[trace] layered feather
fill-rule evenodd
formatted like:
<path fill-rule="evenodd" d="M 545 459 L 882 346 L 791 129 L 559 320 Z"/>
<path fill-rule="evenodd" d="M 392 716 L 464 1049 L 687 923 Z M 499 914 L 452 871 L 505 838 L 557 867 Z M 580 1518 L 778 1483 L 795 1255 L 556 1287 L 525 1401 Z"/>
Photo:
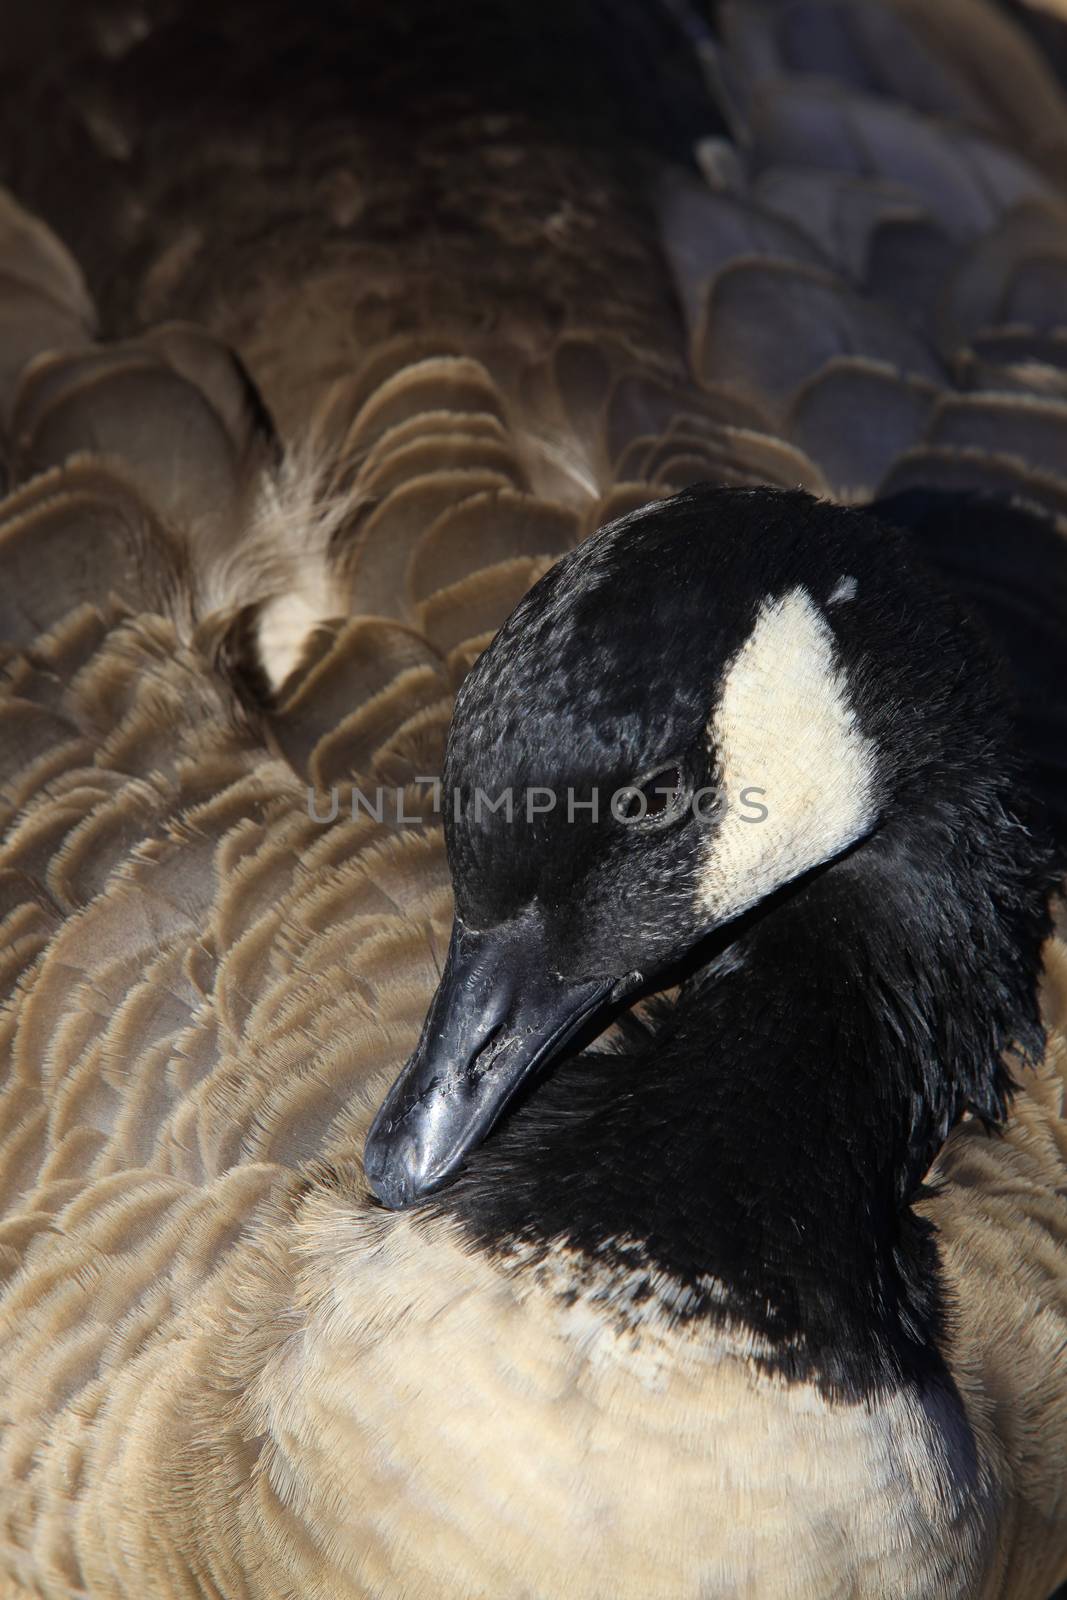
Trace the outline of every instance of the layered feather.
<path fill-rule="evenodd" d="M 443 1570 L 457 1593 L 583 1597 L 725 1592 L 730 1572 L 679 1574 L 647 1553 L 686 1546 L 701 1501 L 699 1416 L 736 1404 L 734 1520 L 784 1518 L 772 1489 L 781 1451 L 816 1449 L 860 1539 L 882 1514 L 863 1474 L 908 1446 L 831 1417 L 762 1440 L 744 1424 L 747 1386 L 674 1349 L 665 1317 L 648 1360 L 417 1224 L 373 1213 L 356 1159 L 373 1109 L 416 1039 L 447 940 L 451 896 L 432 790 L 456 685 L 517 600 L 559 554 L 609 517 L 696 480 L 798 486 L 852 501 L 917 485 L 990 490 L 1065 516 L 1067 206 L 1056 174 L 1067 131 L 1064 96 L 1022 35 L 981 2 L 872 4 L 734 5 L 714 38 L 691 16 L 682 126 L 630 129 L 594 95 L 586 121 L 533 94 L 503 107 L 475 47 L 430 5 L 422 24 L 330 7 L 317 46 L 294 9 L 222 7 L 214 17 L 89 6 L 47 69 L 6 99 L 12 185 L 0 216 L 0 378 L 9 496 L 0 509 L 0 1214 L 0 1581 L 13 1596 L 439 1596 Z M 929 1201 L 956 1307 L 949 1358 L 980 1446 L 989 1537 L 974 1584 L 902 1561 L 894 1594 L 1042 1597 L 1067 1574 L 1065 983 L 1061 945 L 1048 954 L 1049 1053 L 996 1141 L 965 1123 L 948 1140 Z M 760 1581 L 797 1598 L 834 1595 L 849 1533 L 831 1534 L 812 1504 L 813 1536 Z M 473 1322 L 500 1340 L 483 1369 L 468 1354 Z M 303 39 L 313 58 L 291 98 L 290 50 Z M 558 1547 L 552 1535 L 586 1494 L 588 1514 Z M 927 1513 L 918 1492 L 883 1544 Z M 666 165 L 700 139 L 701 173 Z M 855 1593 L 884 1593 L 882 1569 Z"/>

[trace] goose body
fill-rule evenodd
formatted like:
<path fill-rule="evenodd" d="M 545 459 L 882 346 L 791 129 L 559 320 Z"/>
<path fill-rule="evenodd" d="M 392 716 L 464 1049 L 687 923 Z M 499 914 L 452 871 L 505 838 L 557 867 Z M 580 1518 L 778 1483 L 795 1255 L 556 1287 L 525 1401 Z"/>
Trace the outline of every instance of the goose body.
<path fill-rule="evenodd" d="M 10 36 L 0 237 L 0 386 L 7 481 L 0 535 L 0 1595 L 58 1600 L 460 1600 L 837 1600 L 1045 1600 L 1067 1576 L 1067 951 L 1048 914 L 1067 839 L 1063 306 L 1067 103 L 1022 31 L 979 1 L 724 6 L 715 33 L 687 7 L 476 8 L 327 5 L 313 22 L 286 2 L 199 9 L 87 5 L 45 55 L 30 17 Z M 476 811 L 474 790 L 623 791 L 637 783 L 649 815 Z"/>

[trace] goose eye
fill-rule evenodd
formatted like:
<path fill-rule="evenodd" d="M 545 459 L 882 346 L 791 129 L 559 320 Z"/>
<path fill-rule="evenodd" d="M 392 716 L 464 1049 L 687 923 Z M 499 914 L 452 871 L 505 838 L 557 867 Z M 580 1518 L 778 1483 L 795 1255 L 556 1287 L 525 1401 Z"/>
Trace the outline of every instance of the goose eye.
<path fill-rule="evenodd" d="M 625 823 L 662 820 L 676 815 L 684 802 L 686 794 L 686 779 L 682 768 L 675 762 L 636 781 L 620 792 L 613 804 L 613 811 L 618 821 Z"/>

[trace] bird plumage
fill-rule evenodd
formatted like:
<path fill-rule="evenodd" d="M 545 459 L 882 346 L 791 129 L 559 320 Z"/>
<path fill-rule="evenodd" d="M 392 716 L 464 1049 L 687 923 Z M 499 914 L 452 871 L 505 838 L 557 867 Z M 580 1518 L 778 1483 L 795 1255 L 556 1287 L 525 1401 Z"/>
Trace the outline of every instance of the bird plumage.
<path fill-rule="evenodd" d="M 1021 683 L 1020 728 L 1051 811 L 1063 796 L 1061 575 L 1042 515 L 1063 515 L 1064 94 L 1009 21 L 978 2 L 724 7 L 715 35 L 687 8 L 504 8 L 293 6 L 182 6 L 87 5 L 41 55 L 28 14 L 12 35 L 3 111 L 9 199 L 0 218 L 0 364 L 8 496 L 0 508 L 0 1064 L 0 1574 L 12 1596 L 425 1596 L 932 1595 L 1042 1599 L 1067 1573 L 1064 1511 L 1067 990 L 1062 941 L 1044 948 L 1045 1059 L 1023 1069 L 1003 1134 L 965 1116 L 941 1147 L 915 1208 L 919 1265 L 935 1240 L 945 1317 L 935 1340 L 959 1403 L 889 1381 L 859 1401 L 802 1362 L 776 1371 L 750 1315 L 692 1316 L 690 1261 L 649 1259 L 631 1187 L 608 1202 L 589 1177 L 575 1202 L 594 1230 L 563 1239 L 577 1108 L 608 1105 L 620 1145 L 641 1098 L 609 1108 L 610 1056 L 564 1064 L 430 1208 L 394 1215 L 371 1203 L 359 1155 L 373 1114 L 416 1041 L 447 950 L 453 898 L 433 792 L 456 688 L 530 586 L 599 525 L 697 481 L 806 491 L 859 505 L 880 493 L 942 577 L 980 608 Z M 717 1086 L 745 1141 L 771 1125 L 756 1052 L 749 1081 Z M 794 1132 L 813 1204 L 827 1136 L 808 1098 Z M 933 489 L 1015 495 L 1009 563 L 998 503 L 945 507 Z M 646 1048 L 656 1008 L 615 1038 L 621 1060 Z M 368 809 L 379 786 L 425 826 Z M 660 1201 L 654 1147 L 637 1189 Z"/>

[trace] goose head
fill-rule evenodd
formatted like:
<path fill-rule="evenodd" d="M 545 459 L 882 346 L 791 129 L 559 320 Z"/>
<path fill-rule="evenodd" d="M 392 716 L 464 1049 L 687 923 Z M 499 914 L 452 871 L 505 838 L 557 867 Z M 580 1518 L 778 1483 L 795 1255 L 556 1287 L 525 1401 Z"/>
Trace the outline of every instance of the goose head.
<path fill-rule="evenodd" d="M 983 633 L 918 563 L 907 538 L 872 515 L 817 502 L 803 494 L 697 487 L 607 526 L 560 562 L 526 596 L 466 679 L 456 702 L 443 779 L 445 828 L 456 915 L 446 965 L 416 1050 L 381 1107 L 366 1144 L 365 1169 L 373 1192 L 391 1209 L 410 1205 L 449 1183 L 522 1089 L 592 1036 L 626 1000 L 684 975 L 705 992 L 730 963 L 731 942 L 819 878 L 836 873 L 841 908 L 810 929 L 864 927 L 864 895 L 881 928 L 884 898 L 902 891 L 898 950 L 892 922 L 860 959 L 877 988 L 879 950 L 924 997 L 918 1031 L 938 1030 L 937 1003 L 970 1006 L 981 1049 L 929 1047 L 900 1090 L 912 1104 L 913 1167 L 919 1168 L 965 1108 L 994 1117 L 1004 1102 L 1000 1052 L 1035 1027 L 1033 994 L 1047 882 L 1042 851 L 1019 819 L 1022 802 L 1004 686 Z M 805 960 L 786 953 L 775 976 L 805 987 Z M 965 980 L 994 999 L 952 991 Z M 945 981 L 928 983 L 927 962 Z"/>

